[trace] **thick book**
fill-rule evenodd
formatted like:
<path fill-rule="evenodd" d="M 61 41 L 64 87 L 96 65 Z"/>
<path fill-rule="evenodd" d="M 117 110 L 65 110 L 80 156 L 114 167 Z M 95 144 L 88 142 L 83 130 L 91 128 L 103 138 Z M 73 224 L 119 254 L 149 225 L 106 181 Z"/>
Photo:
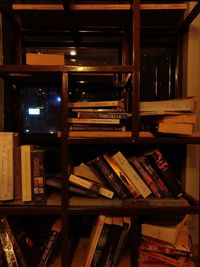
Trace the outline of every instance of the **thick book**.
<path fill-rule="evenodd" d="M 141 228 L 141 233 L 142 235 L 152 237 L 157 239 L 160 240 L 171 243 L 171 244 L 175 244 L 178 236 L 186 222 L 187 218 L 187 216 L 185 216 L 180 222 L 175 225 L 171 225 L 169 226 L 165 225 L 165 226 L 147 223 L 142 223 Z"/>
<path fill-rule="evenodd" d="M 106 216 L 103 227 L 94 253 L 91 265 L 91 267 L 98 267 L 100 263 L 101 257 L 103 253 L 105 246 L 108 241 L 109 232 L 113 221 L 113 218 L 110 216 Z"/>
<path fill-rule="evenodd" d="M 107 163 L 109 164 L 113 171 L 114 171 L 121 181 L 126 187 L 134 198 L 138 198 L 140 196 L 140 192 L 139 191 L 131 181 L 127 175 L 124 172 L 116 163 L 113 159 L 111 159 L 113 158 L 106 153 L 103 156 Z"/>
<path fill-rule="evenodd" d="M 171 197 L 171 193 L 159 175 L 155 169 L 154 167 L 153 169 L 152 163 L 148 157 L 144 156 L 139 156 L 138 159 L 139 161 L 145 169 L 149 174 L 153 180 L 158 189 L 160 193 L 163 198 L 170 197 Z"/>
<path fill-rule="evenodd" d="M 138 157 L 129 157 L 128 159 L 130 164 L 131 164 L 134 169 L 138 172 L 150 189 L 151 191 L 154 195 L 158 199 L 162 197 L 162 196 L 157 186 L 154 182 L 152 178 L 145 168 L 142 165 L 137 158 Z"/>
<path fill-rule="evenodd" d="M 19 146 L 19 135 L 18 133 L 10 132 L 0 132 L 0 186 L 0 201 L 4 201 L 13 200 L 14 198 L 14 159 L 13 155 L 15 147 Z"/>
<path fill-rule="evenodd" d="M 159 174 L 160 176 L 163 180 L 166 185 L 172 193 L 174 197 L 179 197 L 183 195 L 183 190 L 180 184 L 171 167 L 168 162 L 165 158 L 163 154 L 159 149 L 156 149 L 152 151 L 146 154 L 146 155 L 150 160 L 153 166 Z"/>
<path fill-rule="evenodd" d="M 96 249 L 97 245 L 99 239 L 105 222 L 106 216 L 104 215 L 99 215 L 94 223 L 92 227 L 90 238 L 88 245 L 87 251 L 86 254 L 86 258 L 84 263 L 84 267 L 90 267 L 92 262 L 93 257 Z"/>
<path fill-rule="evenodd" d="M 47 266 L 48 261 L 55 246 L 56 246 L 56 242 L 60 233 L 62 229 L 61 219 L 57 219 L 53 224 L 51 228 L 51 233 L 49 237 L 44 250 L 40 260 L 37 266 L 39 267 L 43 267 Z"/>
<path fill-rule="evenodd" d="M 196 110 L 196 105 L 197 101 L 196 97 L 188 97 L 186 98 L 180 98 L 167 100 L 153 101 L 144 101 L 140 102 L 140 112 L 159 111 L 169 111 L 188 112 L 195 112 Z"/>
<path fill-rule="evenodd" d="M 21 148 L 22 147 L 18 146 L 16 147 L 15 147 L 13 152 L 14 168 L 14 199 L 17 200 L 22 200 L 22 183 L 21 166 Z"/>
<path fill-rule="evenodd" d="M 111 156 L 113 157 L 112 158 L 115 162 L 126 175 L 133 185 L 135 186 L 142 196 L 144 198 L 148 197 L 151 193 L 151 192 L 147 185 L 146 185 L 141 177 L 135 170 L 131 165 L 124 155 L 123 155 L 120 151 Z"/>
<path fill-rule="evenodd" d="M 116 248 L 122 232 L 123 230 L 123 217 L 118 217 L 114 216 L 113 219 L 112 225 L 111 225 L 107 240 L 100 262 L 100 266 L 103 267 L 111 267 L 112 265 L 113 256 L 115 252 Z"/>
<path fill-rule="evenodd" d="M 88 162 L 88 165 L 98 174 L 101 179 L 105 179 L 105 181 L 107 181 L 113 189 L 122 200 L 127 199 L 130 195 L 130 193 L 125 186 L 121 181 L 114 171 L 113 171 L 111 167 L 106 161 L 103 156 L 99 156 L 94 159 Z"/>
<path fill-rule="evenodd" d="M 197 120 L 197 116 L 196 113 L 182 113 L 180 114 L 162 115 L 144 116 L 142 117 L 142 121 L 145 123 L 157 123 L 161 122 L 168 123 L 177 123 L 192 124 L 196 124 Z"/>
<path fill-rule="evenodd" d="M 112 199 L 114 195 L 114 191 L 105 186 L 104 185 L 86 178 L 71 174 L 69 178 L 69 182 L 75 185 L 82 187 L 91 191 L 107 198 Z"/>
<path fill-rule="evenodd" d="M 45 182 L 45 177 L 44 158 L 44 150 L 38 149 L 33 149 L 35 150 L 31 150 L 31 171 L 32 191 L 32 199 L 35 203 L 36 204 L 43 203 L 46 201 Z"/>
<path fill-rule="evenodd" d="M 116 100 L 100 101 L 85 101 L 69 102 L 68 105 L 69 108 L 86 108 L 103 107 L 116 107 L 124 109 L 124 103 L 123 99 L 121 100 Z"/>
<path fill-rule="evenodd" d="M 118 241 L 112 258 L 112 262 L 111 267 L 115 267 L 117 263 L 118 263 L 121 256 L 124 252 L 124 248 L 128 235 L 131 225 L 131 218 L 127 216 L 124 216 L 123 219 L 123 228 L 122 230 Z"/>
<path fill-rule="evenodd" d="M 31 149 L 32 151 L 35 147 L 31 145 L 21 145 L 21 163 L 22 181 L 22 201 L 26 202 L 27 201 L 32 201 L 32 184 L 31 165 Z"/>
<path fill-rule="evenodd" d="M 158 133 L 169 134 L 191 135 L 194 131 L 194 126 L 193 124 L 183 123 L 165 122 L 159 122 L 157 128 L 156 128 Z"/>
<path fill-rule="evenodd" d="M 0 216 L 0 233 L 2 246 L 4 250 L 5 255 L 8 263 L 8 266 L 19 266 L 15 264 L 18 264 L 18 262 L 20 267 L 28 267 L 28 265 L 24 256 L 18 243 L 16 239 L 9 223 L 6 217 L 4 216 Z M 9 258 L 10 257 L 11 257 L 11 261 L 13 261 L 13 265 L 9 265 Z M 4 238 L 5 238 L 6 244 L 2 243 L 4 242 Z M 8 254 L 10 254 L 10 255 L 8 258 Z M 10 242 L 10 247 L 9 245 Z"/>

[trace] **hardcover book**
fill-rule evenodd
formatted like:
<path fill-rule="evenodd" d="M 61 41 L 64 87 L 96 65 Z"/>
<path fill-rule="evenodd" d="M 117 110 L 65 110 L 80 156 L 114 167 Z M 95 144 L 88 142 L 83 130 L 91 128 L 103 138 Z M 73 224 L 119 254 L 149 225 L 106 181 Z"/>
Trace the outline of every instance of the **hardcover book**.
<path fill-rule="evenodd" d="M 36 204 L 43 203 L 46 201 L 45 184 L 45 178 L 44 159 L 44 150 L 34 149 L 35 150 L 31 150 L 31 170 L 32 190 L 32 199 Z"/>
<path fill-rule="evenodd" d="M 14 200 L 14 160 L 13 156 L 14 150 L 15 147 L 19 146 L 19 135 L 18 133 L 10 132 L 0 132 L 0 185 L 1 183 L 0 190 L 0 201 Z"/>

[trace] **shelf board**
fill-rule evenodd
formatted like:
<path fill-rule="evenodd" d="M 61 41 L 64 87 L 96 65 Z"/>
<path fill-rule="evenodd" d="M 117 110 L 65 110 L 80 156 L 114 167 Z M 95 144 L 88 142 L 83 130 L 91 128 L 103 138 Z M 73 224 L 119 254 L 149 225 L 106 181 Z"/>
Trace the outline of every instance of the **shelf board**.
<path fill-rule="evenodd" d="M 115 214 L 130 214 L 131 212 L 146 213 L 150 214 L 156 212 L 164 213 L 170 212 L 170 214 L 176 214 L 177 212 L 182 213 L 200 213 L 200 206 L 191 206 L 187 204 L 183 201 L 178 199 L 162 199 L 160 200 L 151 198 L 134 200 L 134 199 L 121 200 L 117 198 L 111 200 L 102 198 L 93 199 L 84 197 L 73 196 L 69 202 L 69 212 L 74 213 L 78 212 L 79 213 L 83 212 L 90 213 L 102 212 L 104 213 L 111 212 Z"/>

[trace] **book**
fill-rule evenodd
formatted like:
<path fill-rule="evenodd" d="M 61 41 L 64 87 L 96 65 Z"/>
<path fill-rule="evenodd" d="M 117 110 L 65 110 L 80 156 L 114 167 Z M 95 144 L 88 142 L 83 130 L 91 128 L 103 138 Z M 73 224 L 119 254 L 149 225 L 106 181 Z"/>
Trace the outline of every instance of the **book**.
<path fill-rule="evenodd" d="M 112 169 L 111 166 L 107 163 L 103 157 L 104 156 L 99 156 L 94 159 L 90 161 L 87 163 L 96 173 L 101 179 L 105 179 L 117 194 L 119 197 L 120 198 L 124 200 L 130 196 L 130 194 L 126 187 L 125 186 L 121 181 L 116 174 Z"/>
<path fill-rule="evenodd" d="M 112 262 L 111 267 L 115 267 L 116 265 L 119 261 L 121 255 L 123 254 L 124 250 L 125 243 L 131 226 L 131 218 L 127 216 L 124 216 L 123 219 L 123 228 L 122 230 L 118 241 L 112 258 Z"/>
<path fill-rule="evenodd" d="M 12 230 L 8 221 L 6 217 L 4 216 L 0 216 L 0 230 L 1 242 L 4 249 L 4 252 L 6 255 L 5 250 L 7 250 L 7 254 L 8 253 L 13 256 L 14 265 L 19 263 L 19 266 L 24 267 L 28 267 L 28 265 L 25 258 L 17 241 Z M 2 243 L 4 239 L 7 240 L 7 245 L 6 245 Z M 12 250 L 12 246 L 14 250 L 9 252 L 9 250 Z M 9 241 L 10 243 L 11 246 L 9 246 Z M 8 266 L 12 266 L 10 265 L 8 264 Z M 15 258 L 16 256 L 16 260 Z"/>
<path fill-rule="evenodd" d="M 148 153 L 146 153 L 146 156 L 149 157 L 150 161 L 151 161 L 153 166 L 159 174 L 160 176 L 163 180 L 165 184 L 169 189 L 172 193 L 174 197 L 179 197 L 183 195 L 183 190 L 179 182 L 167 160 L 165 158 L 163 154 L 159 149 L 156 149 Z"/>
<path fill-rule="evenodd" d="M 149 174 L 153 180 L 158 189 L 160 193 L 163 198 L 168 197 L 166 198 L 171 197 L 171 193 L 168 189 L 163 181 L 158 174 L 154 168 L 153 169 L 152 163 L 149 158 L 143 155 L 144 156 L 139 156 L 138 159 L 141 164 Z"/>
<path fill-rule="evenodd" d="M 142 196 L 144 198 L 148 197 L 151 193 L 150 189 L 148 187 L 144 182 L 140 176 L 131 165 L 123 154 L 120 151 L 111 156 L 113 157 L 112 158 L 115 162 L 126 175 L 133 185 L 135 186 Z"/>
<path fill-rule="evenodd" d="M 12 241 L 10 237 L 10 235 L 7 228 L 7 225 L 5 225 L 4 220 L 5 220 L 1 215 L 0 220 L 0 240 L 1 244 L 5 257 L 7 264 L 7 266 L 18 267 L 19 267 L 19 264 L 17 260 L 16 253 L 15 253 Z"/>
<path fill-rule="evenodd" d="M 175 225 L 166 226 L 152 224 L 146 223 L 142 223 L 141 228 L 141 234 L 145 236 L 151 237 L 164 241 L 168 242 L 172 244 L 175 244 L 178 236 L 183 226 L 186 223 L 187 217 L 186 215 L 180 222 Z"/>
<path fill-rule="evenodd" d="M 160 198 L 162 197 L 161 193 L 160 193 L 158 188 L 154 182 L 152 178 L 145 168 L 142 165 L 137 158 L 138 157 L 129 157 L 128 160 L 129 162 L 132 166 L 138 172 L 150 189 L 152 193 L 153 193 L 156 198 Z"/>
<path fill-rule="evenodd" d="M 167 255 L 162 254 L 155 252 L 143 251 L 142 253 L 150 258 L 152 258 L 156 260 L 157 261 L 158 261 L 169 264 L 172 266 L 178 267 L 182 267 L 186 260 L 186 258 L 182 256 L 178 257 L 179 258 L 174 258 Z"/>
<path fill-rule="evenodd" d="M 88 178 L 88 179 L 98 183 L 103 183 L 102 179 L 99 178 L 99 176 L 97 176 L 95 172 L 86 164 L 82 162 L 82 163 L 78 164 L 80 165 L 74 166 L 72 168 L 72 174 L 83 177 Z"/>
<path fill-rule="evenodd" d="M 146 116 L 148 117 L 144 116 L 142 117 L 142 121 L 145 123 L 161 123 L 159 122 L 168 123 L 177 123 L 192 124 L 196 124 L 197 120 L 197 118 L 196 113 L 181 113 L 179 114 L 164 115 Z"/>
<path fill-rule="evenodd" d="M 35 147 L 31 145 L 21 145 L 21 163 L 22 181 L 22 201 L 32 201 L 32 183 L 31 166 L 31 149 L 32 151 Z"/>
<path fill-rule="evenodd" d="M 30 53 L 26 53 L 26 64 L 29 65 L 64 65 L 65 63 L 64 54 L 46 54 L 36 53 L 32 53 L 28 52 Z"/>
<path fill-rule="evenodd" d="M 19 135 L 18 133 L 10 132 L 0 132 L 0 185 L 1 183 L 0 190 L 0 201 L 4 201 L 13 200 L 14 198 L 14 148 L 18 146 L 19 144 Z"/>
<path fill-rule="evenodd" d="M 119 167 L 112 158 L 112 157 L 105 153 L 103 156 L 106 161 L 110 166 L 112 169 L 116 174 L 121 181 L 126 187 L 131 194 L 134 198 L 138 198 L 140 195 L 140 193 L 135 186 L 130 180 L 127 176 Z"/>
<path fill-rule="evenodd" d="M 78 186 L 82 187 L 107 198 L 112 199 L 114 195 L 114 191 L 110 190 L 109 188 L 104 185 L 86 178 L 77 176 L 72 174 L 71 174 L 69 178 L 69 182 Z"/>
<path fill-rule="evenodd" d="M 31 184 L 32 190 L 32 199 L 35 203 L 36 204 L 43 203 L 46 201 L 45 184 L 45 177 L 44 158 L 44 150 L 38 149 L 33 149 L 35 150 L 31 150 L 31 154 L 30 156 L 31 160 L 30 165 L 31 163 L 31 176 L 32 186 Z"/>
<path fill-rule="evenodd" d="M 98 119 L 126 119 L 132 116 L 132 114 L 131 113 L 119 112 L 94 112 L 78 111 L 76 117 L 77 115 L 77 118 L 85 119 L 89 118 L 89 119 L 93 118 Z"/>
<path fill-rule="evenodd" d="M 68 108 L 85 108 L 104 107 L 113 107 L 124 108 L 124 103 L 123 99 L 119 100 L 115 100 L 101 101 L 85 101 L 69 102 L 68 104 Z"/>
<path fill-rule="evenodd" d="M 22 200 L 22 183 L 21 166 L 21 148 L 22 147 L 18 146 L 16 147 L 15 147 L 13 152 L 14 168 L 14 199 L 17 200 Z"/>
<path fill-rule="evenodd" d="M 106 217 L 105 215 L 99 215 L 94 223 L 92 227 L 90 238 L 88 245 L 84 267 L 90 267 L 92 262 L 93 257 L 96 249 L 97 244 L 101 234 L 104 224 Z"/>
<path fill-rule="evenodd" d="M 71 185 L 69 185 L 69 192 L 74 194 L 86 197 L 93 198 L 98 198 L 98 194 L 85 189 L 77 186 Z"/>
<path fill-rule="evenodd" d="M 103 228 L 100 235 L 93 257 L 91 265 L 91 267 L 98 267 L 100 263 L 101 257 L 105 247 L 107 240 L 108 242 L 108 237 L 109 233 L 113 220 L 114 219 L 110 216 L 106 216 L 104 223 Z"/>
<path fill-rule="evenodd" d="M 165 112 L 169 111 L 188 112 L 195 112 L 196 110 L 196 104 L 197 100 L 196 97 L 188 97 L 186 98 L 179 98 L 167 100 L 151 101 L 141 101 L 140 104 L 140 112 L 159 111 L 165 111 Z"/>
<path fill-rule="evenodd" d="M 57 219 L 53 224 L 51 228 L 51 233 L 49 237 L 44 250 L 41 258 L 37 266 L 39 267 L 43 267 L 47 266 L 48 261 L 53 249 L 56 244 L 56 242 L 60 233 L 62 228 L 61 219 Z"/>
<path fill-rule="evenodd" d="M 104 124 L 102 125 L 107 124 L 120 124 L 120 119 L 104 118 L 106 119 L 102 118 L 68 118 L 68 122 L 71 123 L 88 124 Z"/>
<path fill-rule="evenodd" d="M 159 122 L 157 128 L 156 128 L 158 133 L 175 134 L 191 135 L 194 131 L 194 125 L 192 124 L 181 123 L 167 122 Z"/>
<path fill-rule="evenodd" d="M 123 218 L 121 215 L 120 217 L 114 216 L 113 219 L 109 232 L 106 244 L 105 245 L 104 251 L 103 251 L 99 266 L 104 267 L 111 267 L 114 253 L 123 230 Z"/>

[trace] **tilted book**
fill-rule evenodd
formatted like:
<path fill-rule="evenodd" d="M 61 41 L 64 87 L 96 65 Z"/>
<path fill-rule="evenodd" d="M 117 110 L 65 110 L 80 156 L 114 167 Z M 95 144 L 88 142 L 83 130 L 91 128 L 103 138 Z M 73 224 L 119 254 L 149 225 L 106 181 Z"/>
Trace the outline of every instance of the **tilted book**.
<path fill-rule="evenodd" d="M 112 158 L 115 162 L 121 169 L 126 175 L 133 185 L 135 186 L 142 196 L 144 198 L 148 197 L 151 193 L 150 189 L 148 187 L 144 182 L 140 176 L 130 164 L 124 155 L 119 151 L 112 156 Z"/>
<path fill-rule="evenodd" d="M 129 197 L 130 195 L 130 193 L 123 183 L 121 181 L 114 171 L 113 171 L 111 167 L 102 156 L 99 156 L 97 157 L 89 162 L 88 161 L 88 165 L 98 174 L 101 179 L 105 179 L 105 181 L 109 184 L 121 199 L 125 199 Z"/>
<path fill-rule="evenodd" d="M 123 172 L 112 158 L 106 152 L 103 156 L 106 161 L 111 167 L 113 171 L 114 171 L 121 181 L 126 187 L 134 198 L 138 198 L 140 195 L 140 193 L 135 186 L 130 180 L 127 175 Z"/>
<path fill-rule="evenodd" d="M 157 186 L 154 182 L 152 178 L 145 168 L 142 165 L 137 158 L 138 157 L 130 157 L 128 158 L 129 162 L 132 166 L 141 176 L 145 182 L 149 187 L 152 192 L 156 198 L 161 198 L 162 196 Z"/>
<path fill-rule="evenodd" d="M 164 157 L 163 153 L 158 149 L 156 149 L 146 154 L 147 157 L 151 160 L 152 164 L 162 178 L 164 182 L 172 193 L 174 197 L 179 197 L 183 195 L 183 190 L 177 178 L 171 168 L 171 167 L 167 161 Z"/>
<path fill-rule="evenodd" d="M 96 249 L 97 244 L 99 239 L 105 222 L 106 216 L 104 215 L 99 215 L 96 220 L 94 224 L 93 225 L 92 229 L 88 246 L 86 255 L 86 259 L 84 265 L 84 267 L 90 267 L 92 262 L 93 257 Z"/>
<path fill-rule="evenodd" d="M 18 133 L 10 132 L 0 132 L 0 186 L 0 201 L 14 200 L 14 148 L 18 146 L 19 144 L 19 135 Z"/>

